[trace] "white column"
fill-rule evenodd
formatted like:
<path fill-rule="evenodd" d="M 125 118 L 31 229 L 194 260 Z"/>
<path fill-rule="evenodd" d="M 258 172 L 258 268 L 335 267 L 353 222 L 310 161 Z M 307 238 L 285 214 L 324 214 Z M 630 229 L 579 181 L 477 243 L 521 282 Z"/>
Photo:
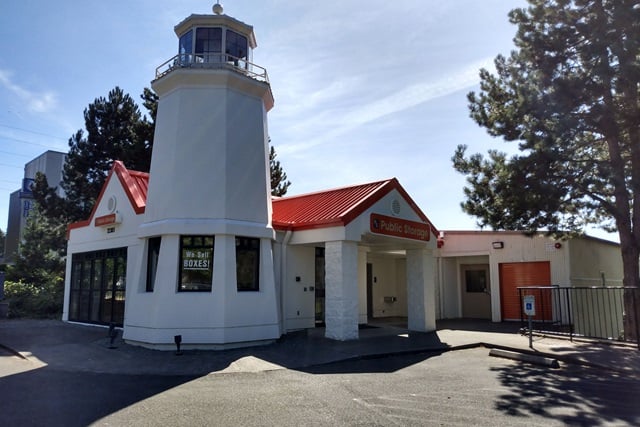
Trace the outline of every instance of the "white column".
<path fill-rule="evenodd" d="M 325 337 L 340 340 L 358 339 L 358 253 L 357 242 L 335 241 L 325 243 L 325 320 L 326 328 Z"/>
<path fill-rule="evenodd" d="M 408 329 L 412 331 L 427 332 L 436 330 L 435 302 L 435 290 L 434 259 L 430 250 L 416 249 L 406 250 L 407 264 L 407 288 L 408 310 Z"/>
<path fill-rule="evenodd" d="M 368 320 L 367 305 L 367 255 L 368 249 L 365 247 L 358 246 L 358 277 L 359 299 L 359 315 L 358 324 L 366 324 Z"/>

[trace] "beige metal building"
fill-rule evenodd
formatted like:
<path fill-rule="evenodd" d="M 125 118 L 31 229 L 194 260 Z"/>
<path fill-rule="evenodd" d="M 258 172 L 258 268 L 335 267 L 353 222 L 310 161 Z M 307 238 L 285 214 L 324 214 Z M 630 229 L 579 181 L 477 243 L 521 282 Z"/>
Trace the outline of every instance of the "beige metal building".
<path fill-rule="evenodd" d="M 556 286 L 563 287 L 622 286 L 622 262 L 619 244 L 592 237 L 578 237 L 565 240 L 557 240 L 540 234 L 529 237 L 520 232 L 490 231 L 443 231 L 439 240 L 439 249 L 437 255 L 438 275 L 437 298 L 439 302 L 437 315 L 439 319 L 454 318 L 467 318 L 490 319 L 496 322 L 506 320 L 521 320 L 521 302 L 517 292 L 517 287 L 530 286 Z M 546 315 L 553 316 L 553 312 Z"/>

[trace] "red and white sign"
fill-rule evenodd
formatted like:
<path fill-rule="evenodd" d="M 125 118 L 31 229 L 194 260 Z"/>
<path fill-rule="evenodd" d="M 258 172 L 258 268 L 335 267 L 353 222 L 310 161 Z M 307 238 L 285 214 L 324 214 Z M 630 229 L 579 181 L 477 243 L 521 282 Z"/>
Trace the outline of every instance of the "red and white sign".
<path fill-rule="evenodd" d="M 121 223 L 122 219 L 120 215 L 117 213 L 111 213 L 113 214 L 103 215 L 105 216 L 96 217 L 94 221 L 94 226 L 99 227 L 115 224 Z"/>
<path fill-rule="evenodd" d="M 423 241 L 430 241 L 430 228 L 429 224 L 413 221 L 372 213 L 370 217 L 370 229 L 373 233 Z"/>

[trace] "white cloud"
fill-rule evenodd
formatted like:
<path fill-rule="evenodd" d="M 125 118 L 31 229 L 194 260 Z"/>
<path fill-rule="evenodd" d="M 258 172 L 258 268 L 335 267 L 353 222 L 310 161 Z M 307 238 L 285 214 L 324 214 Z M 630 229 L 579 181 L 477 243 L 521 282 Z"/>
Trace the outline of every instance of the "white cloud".
<path fill-rule="evenodd" d="M 379 98 L 367 103 L 363 98 L 365 94 L 358 94 L 358 99 L 353 98 L 349 106 L 324 110 L 305 120 L 301 120 L 291 126 L 290 130 L 300 132 L 309 131 L 307 137 L 297 137 L 294 144 L 287 144 L 281 147 L 282 153 L 293 154 L 330 141 L 365 124 L 374 122 L 386 116 L 392 115 L 473 86 L 479 82 L 479 68 L 492 69 L 492 57 L 486 59 L 468 64 L 454 72 L 449 72 L 445 75 L 431 81 L 416 83 L 397 90 L 392 94 Z M 343 96 L 349 85 L 336 84 L 332 89 L 325 92 L 324 97 L 330 97 L 333 91 L 337 92 L 336 97 Z M 322 132 L 318 132 L 318 124 L 322 124 Z"/>
<path fill-rule="evenodd" d="M 11 72 L 0 69 L 0 84 L 19 98 L 29 112 L 36 113 L 44 113 L 52 111 L 57 106 L 57 95 L 53 92 L 49 91 L 39 92 L 31 91 L 19 85 L 12 80 Z"/>

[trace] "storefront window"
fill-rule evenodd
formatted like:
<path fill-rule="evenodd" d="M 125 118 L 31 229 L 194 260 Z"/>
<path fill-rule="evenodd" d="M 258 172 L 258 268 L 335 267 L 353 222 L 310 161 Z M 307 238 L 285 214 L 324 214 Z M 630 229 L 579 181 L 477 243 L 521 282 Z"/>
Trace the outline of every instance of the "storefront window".
<path fill-rule="evenodd" d="M 181 236 L 180 246 L 180 280 L 178 288 L 179 291 L 212 291 L 214 236 Z"/>
<path fill-rule="evenodd" d="M 260 240 L 256 238 L 240 237 L 235 237 L 236 249 L 236 259 L 237 291 L 259 291 Z"/>
<path fill-rule="evenodd" d="M 72 270 L 69 309 L 69 320 L 93 323 L 106 324 L 114 323 L 119 326 L 123 325 L 126 288 L 126 272 L 127 248 L 119 248 L 85 253 L 77 253 L 72 255 Z"/>

